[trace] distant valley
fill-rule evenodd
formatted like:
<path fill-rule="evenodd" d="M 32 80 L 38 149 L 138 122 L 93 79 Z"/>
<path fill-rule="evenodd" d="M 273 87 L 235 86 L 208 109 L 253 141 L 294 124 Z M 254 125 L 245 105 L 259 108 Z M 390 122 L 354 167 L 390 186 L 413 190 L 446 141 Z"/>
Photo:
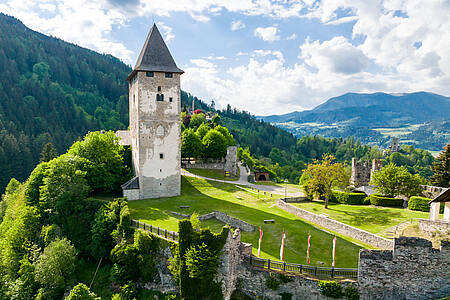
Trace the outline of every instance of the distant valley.
<path fill-rule="evenodd" d="M 386 147 L 389 143 L 392 137 L 399 137 L 401 144 L 411 144 L 416 147 L 433 151 L 440 151 L 450 140 L 450 98 L 426 92 L 399 94 L 375 93 L 370 94 L 348 93 L 337 97 L 331 98 L 322 104 L 311 110 L 290 113 L 282 115 L 272 115 L 259 118 L 286 130 L 297 136 L 310 135 L 320 135 L 326 137 L 343 137 L 354 136 L 364 143 Z"/>

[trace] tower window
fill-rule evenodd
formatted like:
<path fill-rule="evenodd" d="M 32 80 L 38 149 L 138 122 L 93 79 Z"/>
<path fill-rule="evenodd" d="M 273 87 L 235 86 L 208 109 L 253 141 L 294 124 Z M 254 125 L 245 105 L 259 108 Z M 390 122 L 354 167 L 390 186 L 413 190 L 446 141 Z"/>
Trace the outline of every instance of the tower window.
<path fill-rule="evenodd" d="M 159 87 L 157 89 L 159 93 L 161 90 L 161 86 L 157 86 Z"/>
<path fill-rule="evenodd" d="M 172 102 L 173 100 L 173 98 L 171 97 L 169 97 L 169 102 Z"/>
<path fill-rule="evenodd" d="M 162 172 L 162 169 L 160 169 L 160 172 Z"/>
<path fill-rule="evenodd" d="M 154 72 L 152 71 L 147 71 L 146 73 L 146 77 L 154 77 Z"/>
<path fill-rule="evenodd" d="M 164 154 L 162 153 L 160 153 L 160 159 L 163 159 L 164 158 Z"/>
<path fill-rule="evenodd" d="M 162 94 L 161 93 L 160 98 L 161 100 L 159 101 L 164 101 L 164 95 Z"/>
<path fill-rule="evenodd" d="M 173 78 L 173 73 L 170 73 L 166 72 L 165 74 L 165 78 Z"/>
<path fill-rule="evenodd" d="M 164 99 L 163 94 L 157 94 L 156 97 L 156 101 L 164 101 Z"/>

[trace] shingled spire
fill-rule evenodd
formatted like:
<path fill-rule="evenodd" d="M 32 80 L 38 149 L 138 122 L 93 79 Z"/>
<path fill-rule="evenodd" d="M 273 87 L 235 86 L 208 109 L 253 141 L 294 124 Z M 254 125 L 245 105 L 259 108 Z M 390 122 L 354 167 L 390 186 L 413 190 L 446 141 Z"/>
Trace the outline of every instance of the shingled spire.
<path fill-rule="evenodd" d="M 185 73 L 180 69 L 178 68 L 163 39 L 155 23 L 151 29 L 148 35 L 132 73 L 128 76 L 127 80 L 130 80 L 133 75 L 138 71 L 149 71 L 162 72 L 181 73 Z"/>

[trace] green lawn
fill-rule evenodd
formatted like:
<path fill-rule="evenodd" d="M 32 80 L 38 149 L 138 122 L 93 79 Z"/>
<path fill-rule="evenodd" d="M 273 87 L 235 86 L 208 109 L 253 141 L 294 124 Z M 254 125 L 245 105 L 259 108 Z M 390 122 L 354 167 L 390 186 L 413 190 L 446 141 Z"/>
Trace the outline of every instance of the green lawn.
<path fill-rule="evenodd" d="M 223 170 L 205 169 L 200 169 L 190 168 L 184 170 L 188 172 L 199 176 L 210 178 L 223 180 L 236 181 L 239 179 L 239 168 L 237 176 L 225 177 L 225 174 Z"/>
<path fill-rule="evenodd" d="M 306 257 L 307 235 L 311 232 L 311 252 L 310 261 L 315 264 L 319 261 L 324 262 L 326 266 L 331 266 L 332 235 L 319 229 L 274 206 L 275 200 L 271 199 L 258 199 L 256 195 L 240 189 L 231 184 L 227 184 L 182 176 L 182 195 L 177 197 L 145 200 L 129 201 L 129 207 L 133 218 L 150 224 L 177 231 L 179 219 L 168 211 L 173 211 L 188 214 L 196 212 L 201 215 L 216 210 L 224 212 L 232 216 L 246 221 L 256 226 L 262 226 L 264 233 L 261 253 L 263 258 L 278 259 L 282 232 L 286 231 L 285 252 L 285 260 L 294 263 L 305 263 Z M 336 267 L 356 267 L 358 262 L 358 254 L 361 247 L 338 236 L 336 258 Z M 259 231 L 250 233 L 242 232 L 242 241 L 253 244 L 253 253 L 256 254 Z M 214 219 L 203 223 L 202 226 L 209 226 L 211 230 L 218 231 L 224 225 Z M 264 219 L 275 219 L 275 224 L 263 224 Z M 179 205 L 189 205 L 190 209 L 180 209 Z"/>
<path fill-rule="evenodd" d="M 411 210 L 398 208 L 380 207 L 360 205 L 348 205 L 329 202 L 329 208 L 325 210 L 323 201 L 311 201 L 313 202 L 291 203 L 292 204 L 306 210 L 319 214 L 325 213 L 331 218 L 352 226 L 377 234 L 384 235 L 388 229 L 392 228 L 401 223 L 407 221 L 412 218 L 428 218 L 428 212 L 413 211 Z"/>

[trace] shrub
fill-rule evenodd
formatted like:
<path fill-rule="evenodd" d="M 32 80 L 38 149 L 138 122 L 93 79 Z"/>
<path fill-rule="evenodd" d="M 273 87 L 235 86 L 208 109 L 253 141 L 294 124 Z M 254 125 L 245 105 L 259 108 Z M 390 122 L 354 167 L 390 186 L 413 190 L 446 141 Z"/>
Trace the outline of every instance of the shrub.
<path fill-rule="evenodd" d="M 342 286 L 338 283 L 334 281 L 319 281 L 319 288 L 322 295 L 332 298 L 337 298 L 335 299 L 341 298 L 343 294 L 342 290 Z"/>
<path fill-rule="evenodd" d="M 370 199 L 370 197 L 365 197 L 363 200 L 362 204 L 365 205 L 370 205 L 371 204 Z"/>
<path fill-rule="evenodd" d="M 370 202 L 372 205 L 390 207 L 402 207 L 403 205 L 403 200 L 401 199 L 394 198 L 382 196 L 377 194 L 373 194 L 369 196 L 370 198 Z"/>
<path fill-rule="evenodd" d="M 74 287 L 70 292 L 70 294 L 64 299 L 67 300 L 99 300 L 101 299 L 94 294 L 95 293 L 90 292 L 89 288 L 84 284 L 80 283 Z"/>
<path fill-rule="evenodd" d="M 280 285 L 280 281 L 271 273 L 269 277 L 267 277 L 265 283 L 268 288 L 274 290 L 278 290 L 278 289 Z"/>
<path fill-rule="evenodd" d="M 408 209 L 412 210 L 428 212 L 430 208 L 429 204 L 428 204 L 431 199 L 422 197 L 414 196 L 410 198 L 408 202 Z"/>
<path fill-rule="evenodd" d="M 337 191 L 333 191 L 330 201 L 335 202 L 352 205 L 360 205 L 363 203 L 364 199 L 367 196 L 363 193 L 356 193 Z"/>
<path fill-rule="evenodd" d="M 285 292 L 280 294 L 281 298 L 281 300 L 291 300 L 293 295 L 291 293 Z"/>
<path fill-rule="evenodd" d="M 344 292 L 344 296 L 349 300 L 359 300 L 359 293 L 357 287 L 352 284 L 350 284 L 345 288 Z"/>

